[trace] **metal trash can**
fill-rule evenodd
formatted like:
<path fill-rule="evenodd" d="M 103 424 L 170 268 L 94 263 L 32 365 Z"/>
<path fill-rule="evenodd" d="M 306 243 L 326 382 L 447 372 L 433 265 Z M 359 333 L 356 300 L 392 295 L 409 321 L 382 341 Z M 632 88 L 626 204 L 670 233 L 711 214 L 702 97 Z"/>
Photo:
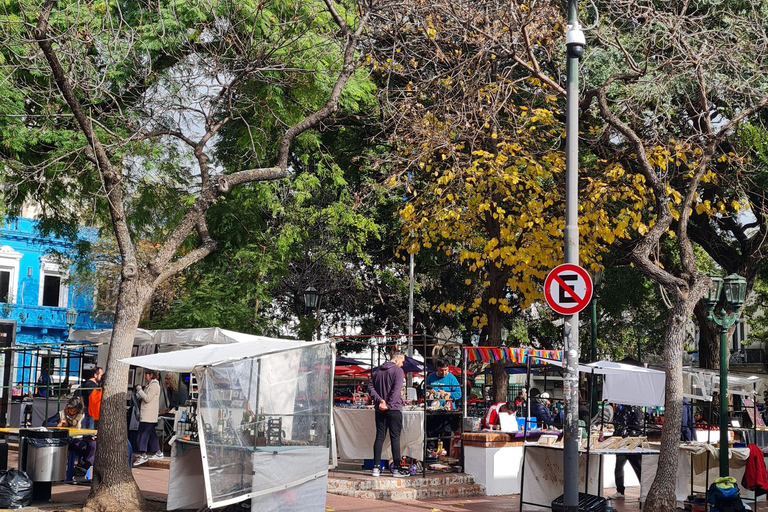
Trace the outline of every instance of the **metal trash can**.
<path fill-rule="evenodd" d="M 45 431 L 21 429 L 19 435 L 18 469 L 26 472 L 33 482 L 33 501 L 50 500 L 51 494 L 51 484 L 55 481 L 63 481 L 66 477 L 66 472 L 68 453 L 68 430 Z"/>
<path fill-rule="evenodd" d="M 580 492 L 578 495 L 579 500 L 578 507 L 578 512 L 605 512 L 607 501 L 605 498 Z M 565 512 L 564 499 L 564 495 L 559 495 L 551 504 L 552 512 Z"/>

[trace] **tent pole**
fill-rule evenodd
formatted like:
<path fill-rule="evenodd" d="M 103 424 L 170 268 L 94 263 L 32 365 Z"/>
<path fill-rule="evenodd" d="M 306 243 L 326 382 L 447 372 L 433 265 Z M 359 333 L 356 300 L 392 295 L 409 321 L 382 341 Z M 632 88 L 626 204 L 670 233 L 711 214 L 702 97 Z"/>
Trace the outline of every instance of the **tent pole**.
<path fill-rule="evenodd" d="M 464 383 L 464 392 L 463 397 L 464 395 L 463 408 L 463 417 L 467 417 L 467 400 L 468 396 L 467 383 L 468 374 L 467 373 L 467 353 L 466 349 L 462 346 L 463 373 Z"/>

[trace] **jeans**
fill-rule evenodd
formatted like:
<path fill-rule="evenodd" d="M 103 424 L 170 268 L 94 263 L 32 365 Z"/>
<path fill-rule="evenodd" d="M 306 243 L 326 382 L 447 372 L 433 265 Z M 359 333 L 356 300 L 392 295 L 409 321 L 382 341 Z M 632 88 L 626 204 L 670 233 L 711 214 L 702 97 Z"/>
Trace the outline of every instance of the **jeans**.
<path fill-rule="evenodd" d="M 139 427 L 138 436 L 138 444 L 136 452 L 139 453 L 144 453 L 149 452 L 151 455 L 160 451 L 159 443 L 155 429 L 156 423 L 141 422 Z"/>
<path fill-rule="evenodd" d="M 616 462 L 614 474 L 617 492 L 623 495 L 625 491 L 624 480 L 624 467 L 626 462 L 629 462 L 639 480 L 641 477 L 642 455 L 638 454 L 616 454 Z"/>
<path fill-rule="evenodd" d="M 94 429 L 95 427 L 95 423 L 94 418 L 90 416 L 87 414 L 85 414 L 81 422 L 81 428 L 86 429 Z"/>
<path fill-rule="evenodd" d="M 383 411 L 375 410 L 376 436 L 374 446 L 374 468 L 379 467 L 381 459 L 382 450 L 387 431 L 389 430 L 393 460 L 396 466 L 399 466 L 401 459 L 400 437 L 402 429 L 402 412 L 391 410 Z"/>

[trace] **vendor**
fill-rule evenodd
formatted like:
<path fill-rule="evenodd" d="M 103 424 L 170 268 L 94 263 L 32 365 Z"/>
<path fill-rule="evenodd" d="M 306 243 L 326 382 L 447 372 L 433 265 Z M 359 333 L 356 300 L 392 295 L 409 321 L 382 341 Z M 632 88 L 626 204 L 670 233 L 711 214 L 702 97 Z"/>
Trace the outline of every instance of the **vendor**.
<path fill-rule="evenodd" d="M 457 379 L 449 372 L 450 366 L 448 362 L 443 359 L 436 360 L 436 373 L 430 374 L 426 380 L 426 386 L 427 398 L 430 398 L 430 394 L 434 394 L 439 401 L 440 407 L 444 407 L 449 409 L 453 409 L 453 401 L 461 399 L 462 395 L 462 391 Z"/>
<path fill-rule="evenodd" d="M 556 423 L 560 423 L 555 416 L 550 413 L 551 397 L 547 391 L 537 396 L 533 401 L 531 405 L 531 416 L 536 418 L 538 427 L 545 425 L 553 425 Z"/>
<path fill-rule="evenodd" d="M 493 429 L 501 424 L 500 414 L 515 414 L 516 408 L 514 402 L 500 402 L 489 407 L 487 412 L 481 423 L 481 427 L 487 429 Z"/>

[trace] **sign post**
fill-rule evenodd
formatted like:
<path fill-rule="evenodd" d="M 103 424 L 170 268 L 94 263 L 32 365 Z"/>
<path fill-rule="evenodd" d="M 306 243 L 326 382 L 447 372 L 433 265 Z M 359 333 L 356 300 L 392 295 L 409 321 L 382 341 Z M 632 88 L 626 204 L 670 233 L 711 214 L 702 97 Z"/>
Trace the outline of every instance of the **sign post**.
<path fill-rule="evenodd" d="M 568 0 L 568 21 L 566 32 L 567 59 L 566 64 L 566 209 L 564 237 L 564 263 L 579 266 L 578 200 L 578 174 L 579 100 L 578 75 L 579 59 L 583 55 L 586 44 L 585 37 L 578 20 L 578 0 Z M 565 314 L 563 329 L 565 355 L 564 359 L 563 392 L 565 401 L 563 430 L 564 434 L 563 462 L 564 478 L 564 503 L 565 512 L 577 512 L 579 503 L 578 494 L 578 397 L 579 323 L 578 310 Z M 582 302 L 572 297 L 577 303 Z"/>

